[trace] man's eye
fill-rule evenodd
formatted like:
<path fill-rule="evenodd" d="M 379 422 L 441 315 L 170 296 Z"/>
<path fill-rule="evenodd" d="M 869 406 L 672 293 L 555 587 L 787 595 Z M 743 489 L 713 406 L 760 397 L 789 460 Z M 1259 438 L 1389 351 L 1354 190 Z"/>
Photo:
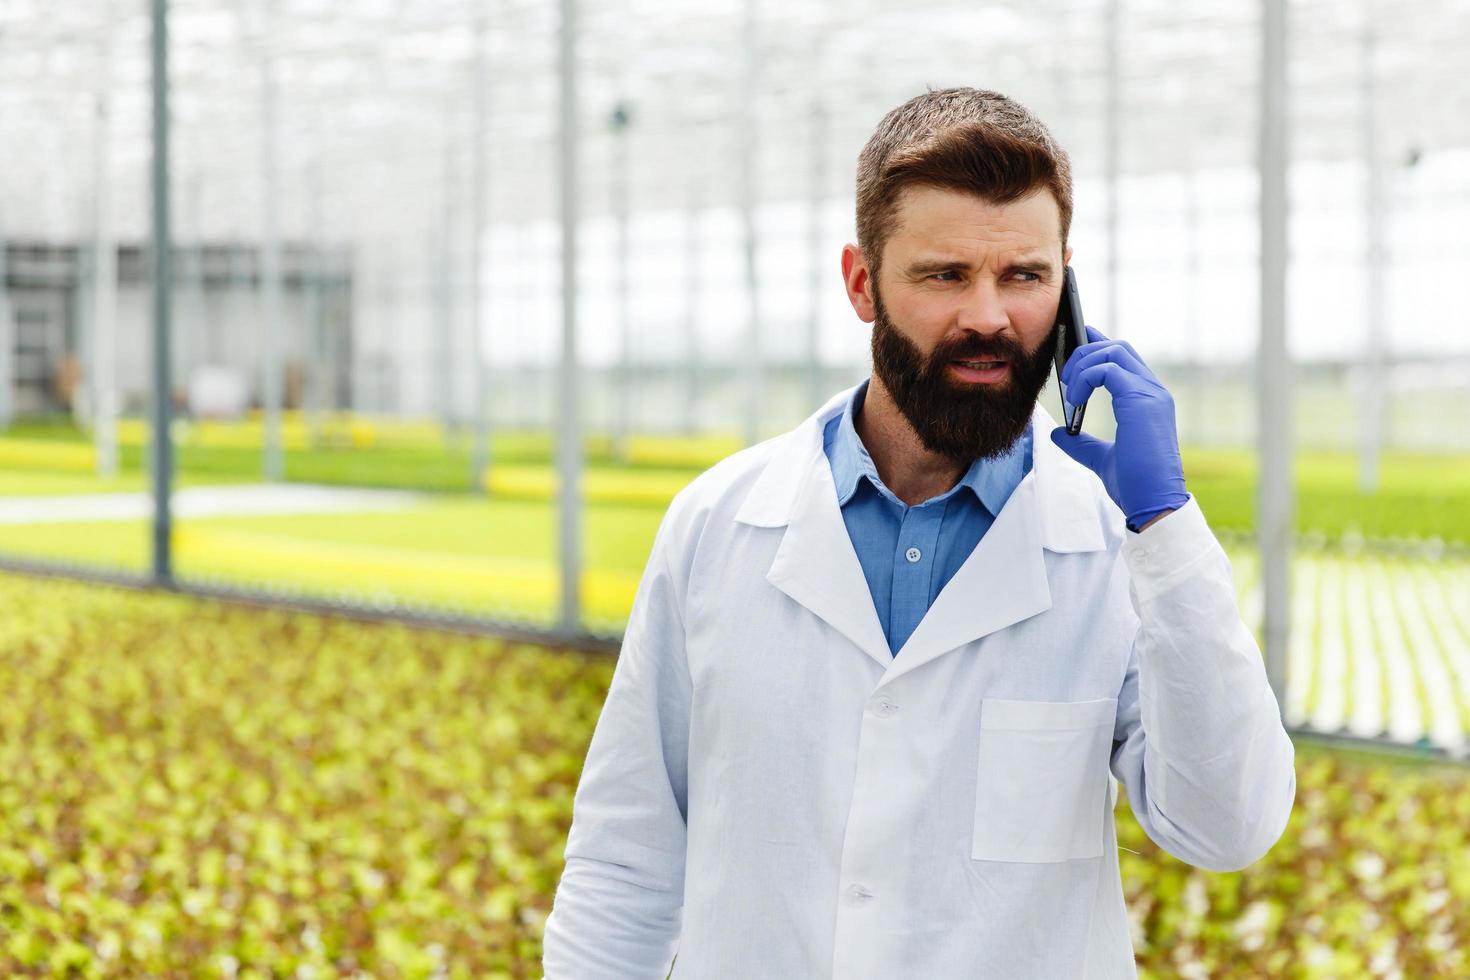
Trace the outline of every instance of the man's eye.
<path fill-rule="evenodd" d="M 953 271 L 945 271 L 930 275 L 930 279 L 937 279 L 941 281 L 957 281 L 958 274 Z M 953 278 L 942 278 L 944 277 L 955 277 Z"/>
<path fill-rule="evenodd" d="M 1014 274 L 1017 277 L 1030 277 L 1022 279 L 1022 281 L 1029 282 L 1033 282 L 1040 281 L 1040 276 L 1038 273 L 1026 271 L 1021 271 Z"/>

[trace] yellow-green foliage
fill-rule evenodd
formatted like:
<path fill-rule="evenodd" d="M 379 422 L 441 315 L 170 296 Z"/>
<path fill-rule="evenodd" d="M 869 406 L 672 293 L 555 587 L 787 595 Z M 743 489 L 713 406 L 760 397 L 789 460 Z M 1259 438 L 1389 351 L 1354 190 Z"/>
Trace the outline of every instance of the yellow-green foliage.
<path fill-rule="evenodd" d="M 539 940 L 560 868 L 575 781 L 612 670 L 611 660 L 436 633 L 6 576 L 0 581 L 0 860 L 0 975 L 161 976 L 338 976 L 359 969 L 378 977 L 429 977 L 441 961 L 451 977 L 538 976 Z"/>
<path fill-rule="evenodd" d="M 1125 810 L 1126 795 L 1120 792 L 1118 824 L 1121 867 L 1141 977 L 1336 978 L 1378 977 L 1459 978 L 1470 976 L 1470 770 L 1445 765 L 1380 760 L 1299 743 L 1297 754 L 1298 795 L 1287 829 L 1271 853 L 1243 872 L 1220 874 L 1198 870 L 1161 852 Z"/>
<path fill-rule="evenodd" d="M 612 673 L 613 660 L 453 635 L 0 575 L 0 976 L 329 977 L 539 977 L 540 939 L 558 877 L 578 772 Z M 1470 975 L 1470 771 L 1365 760 L 1300 745 L 1298 803 L 1282 842 L 1258 865 L 1234 875 L 1200 872 L 1162 853 L 1145 837 L 1120 798 L 1118 820 L 1124 881 L 1144 977 L 1461 977 Z"/>

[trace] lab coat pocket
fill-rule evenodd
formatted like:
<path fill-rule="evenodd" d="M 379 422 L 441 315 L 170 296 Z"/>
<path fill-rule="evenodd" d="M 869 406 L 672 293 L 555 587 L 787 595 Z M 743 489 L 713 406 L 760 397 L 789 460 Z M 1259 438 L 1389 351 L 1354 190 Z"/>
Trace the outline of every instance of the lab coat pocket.
<path fill-rule="evenodd" d="M 978 860 L 1039 863 L 1101 857 L 1106 803 L 1108 793 L 1110 748 L 1117 706 L 1116 697 L 1070 703 L 986 699 L 982 700 L 977 787 L 971 857 Z"/>

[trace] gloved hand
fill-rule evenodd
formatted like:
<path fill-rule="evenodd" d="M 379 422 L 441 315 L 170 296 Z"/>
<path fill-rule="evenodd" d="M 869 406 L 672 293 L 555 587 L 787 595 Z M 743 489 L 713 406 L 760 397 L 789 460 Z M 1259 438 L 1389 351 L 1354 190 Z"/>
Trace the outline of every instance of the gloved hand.
<path fill-rule="evenodd" d="M 1173 398 L 1127 342 L 1110 340 L 1092 327 L 1085 328 L 1091 342 L 1078 348 L 1065 364 L 1061 377 L 1068 402 L 1082 405 L 1100 384 L 1109 391 L 1117 424 L 1115 443 L 1084 434 L 1070 436 L 1062 426 L 1051 432 L 1053 442 L 1074 459 L 1098 474 L 1110 496 L 1126 516 L 1129 529 L 1137 531 L 1158 515 L 1181 507 L 1188 503 L 1176 430 Z"/>

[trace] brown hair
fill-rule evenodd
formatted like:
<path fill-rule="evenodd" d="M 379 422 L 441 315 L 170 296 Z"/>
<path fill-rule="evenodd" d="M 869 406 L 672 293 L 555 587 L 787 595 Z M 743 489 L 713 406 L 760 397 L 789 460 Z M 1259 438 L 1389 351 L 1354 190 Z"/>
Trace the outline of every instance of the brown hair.
<path fill-rule="evenodd" d="M 872 272 L 876 276 L 884 244 L 893 230 L 900 191 L 909 186 L 929 186 L 968 192 L 1000 205 L 1013 202 L 1044 186 L 1059 206 L 1062 244 L 1066 246 L 1073 209 L 1070 161 L 1043 123 L 1024 106 L 996 92 L 965 87 L 928 91 L 891 110 L 880 122 L 858 157 L 856 201 L 857 240 Z"/>

